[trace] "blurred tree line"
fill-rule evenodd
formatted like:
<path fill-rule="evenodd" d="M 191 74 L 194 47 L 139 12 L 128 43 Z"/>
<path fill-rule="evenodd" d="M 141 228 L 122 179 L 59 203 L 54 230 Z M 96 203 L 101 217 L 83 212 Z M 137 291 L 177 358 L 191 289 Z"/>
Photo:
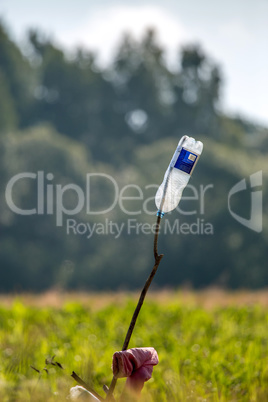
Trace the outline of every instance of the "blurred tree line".
<path fill-rule="evenodd" d="M 90 237 L 66 233 L 66 216 L 62 228 L 55 223 L 56 200 L 54 194 L 50 208 L 55 213 L 25 216 L 16 214 L 8 207 L 5 192 L 8 181 L 18 173 L 43 171 L 45 175 L 52 173 L 49 184 L 65 186 L 73 182 L 85 190 L 86 174 L 98 172 L 111 175 L 121 187 L 130 183 L 142 186 L 160 183 L 178 140 L 185 134 L 199 138 L 204 141 L 204 151 L 191 182 L 194 186 L 213 184 L 206 195 L 204 210 L 200 212 L 200 200 L 181 200 L 182 209 L 195 209 L 199 212 L 193 216 L 174 213 L 167 216 L 171 227 L 178 218 L 180 223 L 209 222 L 213 225 L 213 235 L 188 235 L 167 233 L 160 236 L 160 248 L 166 255 L 155 282 L 159 286 L 177 286 L 186 284 L 198 287 L 213 285 L 232 287 L 259 287 L 268 285 L 267 256 L 267 218 L 264 214 L 262 233 L 257 233 L 244 227 L 232 218 L 227 207 L 228 191 L 240 180 L 259 170 L 263 171 L 264 212 L 267 210 L 267 170 L 268 130 L 242 118 L 226 116 L 220 110 L 221 91 L 223 83 L 220 67 L 197 45 L 187 45 L 180 50 L 177 67 L 168 68 L 164 51 L 158 43 L 155 31 L 148 30 L 140 42 L 128 35 L 124 36 L 113 60 L 107 68 L 99 68 L 95 54 L 79 47 L 69 55 L 38 31 L 30 31 L 22 49 L 12 40 L 3 23 L 0 23 L 0 168 L 1 176 L 0 199 L 0 241 L 1 291 L 28 290 L 40 291 L 51 287 L 71 289 L 99 289 L 137 288 L 143 283 L 152 265 L 152 235 L 123 232 L 119 239 L 112 235 L 94 235 Z M 106 215 L 88 215 L 84 209 L 74 217 L 77 221 L 92 225 L 109 221 L 125 224 L 128 218 L 134 218 L 140 223 L 154 223 L 156 217 L 143 213 L 129 217 L 117 206 Z M 14 187 L 13 196 L 17 205 L 28 208 L 38 205 L 36 181 L 23 180 Z M 112 198 L 111 183 L 98 182 L 90 195 L 95 208 L 107 205 Z M 235 196 L 231 207 L 245 218 L 250 210 L 250 191 Z M 73 208 L 77 201 L 70 195 L 63 200 L 65 207 Z M 129 201 L 128 209 L 137 208 L 137 201 Z M 51 201 L 45 199 L 45 212 Z M 154 203 L 151 199 L 150 210 L 154 211 Z M 190 187 L 184 194 L 192 196 Z M 155 189 L 146 195 L 154 197 Z"/>

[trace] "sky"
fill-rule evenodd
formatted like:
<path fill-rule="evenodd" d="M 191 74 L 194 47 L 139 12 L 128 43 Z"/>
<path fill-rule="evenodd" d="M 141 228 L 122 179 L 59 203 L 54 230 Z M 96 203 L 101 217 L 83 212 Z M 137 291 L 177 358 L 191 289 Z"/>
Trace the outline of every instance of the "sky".
<path fill-rule="evenodd" d="M 100 64 L 106 65 L 114 53 L 123 32 L 132 32 L 137 39 L 141 37 L 147 27 L 153 27 L 157 30 L 159 41 L 167 51 L 167 60 L 171 67 L 177 59 L 179 47 L 185 44 L 196 43 L 200 44 L 207 55 L 221 67 L 224 81 L 221 106 L 222 110 L 232 115 L 240 115 L 255 122 L 268 126 L 268 53 L 267 49 L 268 29 L 268 0 L 227 0 L 223 1 L 213 0 L 156 0 L 152 1 L 140 0 L 48 0 L 44 2 L 33 0 L 0 0 L 0 16 L 4 21 L 14 39 L 21 43 L 27 29 L 37 28 L 53 37 L 56 42 L 68 49 L 81 45 L 97 52 Z"/>

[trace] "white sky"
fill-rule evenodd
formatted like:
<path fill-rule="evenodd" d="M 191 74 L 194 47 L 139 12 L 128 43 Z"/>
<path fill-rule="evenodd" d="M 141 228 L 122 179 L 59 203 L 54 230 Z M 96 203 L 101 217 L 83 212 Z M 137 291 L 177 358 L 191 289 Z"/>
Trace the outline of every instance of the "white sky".
<path fill-rule="evenodd" d="M 264 124 L 268 127 L 268 53 L 267 49 L 268 31 L 268 0 L 227 0 L 223 1 L 211 0 L 146 0 L 47 0 L 43 2 L 35 0 L 0 0 L 0 15 L 4 20 L 13 36 L 20 42 L 26 30 L 31 27 L 38 28 L 51 35 L 61 44 L 67 47 L 71 47 L 80 44 L 98 52 L 100 61 L 104 63 L 109 60 L 122 33 L 128 31 L 133 32 L 136 37 L 140 37 L 147 27 L 155 27 L 158 32 L 159 39 L 168 51 L 168 58 L 170 62 L 174 62 L 179 44 L 197 42 L 201 44 L 206 53 L 214 59 L 222 68 L 224 78 L 223 109 L 233 114 L 239 113 L 243 116 Z"/>

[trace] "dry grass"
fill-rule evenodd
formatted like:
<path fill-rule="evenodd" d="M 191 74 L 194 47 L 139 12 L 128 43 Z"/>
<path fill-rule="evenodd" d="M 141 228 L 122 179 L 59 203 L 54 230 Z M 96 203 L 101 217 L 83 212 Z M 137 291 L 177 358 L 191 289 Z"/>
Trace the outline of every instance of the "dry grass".
<path fill-rule="evenodd" d="M 164 304 L 174 301 L 191 306 L 198 306 L 208 310 L 218 307 L 238 306 L 249 305 L 259 305 L 264 307 L 268 307 L 268 289 L 253 291 L 246 290 L 232 291 L 228 291 L 216 288 L 209 288 L 209 289 L 197 291 L 187 290 L 173 290 L 149 291 L 147 296 L 148 300 L 152 300 Z M 0 295 L 0 305 L 9 306 L 16 300 L 22 301 L 26 306 L 47 307 L 61 308 L 67 302 L 71 301 L 80 303 L 84 306 L 90 306 L 92 310 L 99 310 L 111 304 L 120 305 L 130 299 L 138 299 L 140 293 L 136 292 L 126 292 L 122 291 L 116 292 L 64 292 L 56 290 L 51 290 L 44 293 L 36 294 L 29 293 L 11 294 L 4 294 Z"/>

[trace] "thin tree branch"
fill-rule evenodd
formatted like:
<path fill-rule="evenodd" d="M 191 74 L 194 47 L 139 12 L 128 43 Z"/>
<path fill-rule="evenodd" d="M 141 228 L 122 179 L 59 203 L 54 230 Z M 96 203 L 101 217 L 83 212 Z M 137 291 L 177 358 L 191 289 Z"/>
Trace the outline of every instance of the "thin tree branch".
<path fill-rule="evenodd" d="M 124 342 L 122 349 L 123 351 L 127 349 L 134 329 L 138 316 L 144 301 L 145 297 L 159 265 L 163 256 L 163 254 L 158 255 L 158 238 L 160 226 L 161 217 L 159 215 L 157 218 L 155 234 L 154 239 L 154 254 L 155 262 L 152 270 L 150 275 L 147 280 L 141 292 L 139 300 L 135 310 L 132 317 Z M 117 382 L 117 380 L 114 376 L 113 378 L 107 394 L 106 400 L 112 400 L 113 396 L 113 392 Z"/>

